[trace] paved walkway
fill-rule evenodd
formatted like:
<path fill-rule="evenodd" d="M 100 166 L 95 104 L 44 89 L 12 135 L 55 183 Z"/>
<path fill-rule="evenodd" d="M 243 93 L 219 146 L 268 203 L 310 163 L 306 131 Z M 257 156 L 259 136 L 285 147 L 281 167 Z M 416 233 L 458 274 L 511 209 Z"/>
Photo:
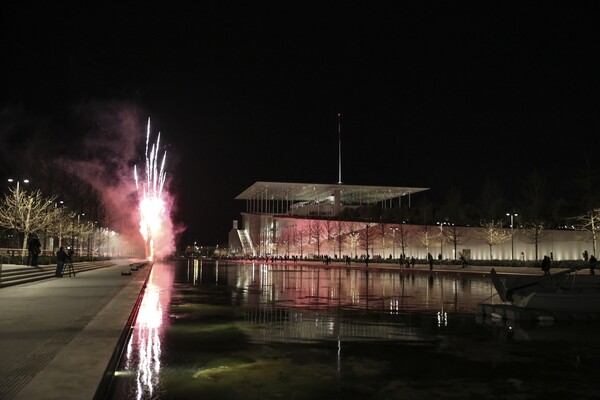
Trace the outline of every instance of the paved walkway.
<path fill-rule="evenodd" d="M 130 263 L 139 260 L 116 260 L 114 265 L 79 273 L 74 277 L 52 278 L 0 289 L 0 400 L 19 399 L 46 399 L 77 400 L 93 398 L 145 283 L 151 268 L 147 267 L 141 268 L 129 275 L 121 274 L 131 270 Z M 3 264 L 4 271 L 23 267 Z"/>

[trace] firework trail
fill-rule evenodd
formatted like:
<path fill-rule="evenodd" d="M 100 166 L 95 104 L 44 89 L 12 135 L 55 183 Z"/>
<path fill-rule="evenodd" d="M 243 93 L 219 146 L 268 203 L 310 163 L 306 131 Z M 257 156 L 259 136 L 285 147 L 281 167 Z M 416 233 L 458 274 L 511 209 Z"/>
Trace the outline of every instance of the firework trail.
<path fill-rule="evenodd" d="M 163 192 L 166 175 L 164 169 L 166 158 L 166 151 L 163 155 L 160 164 L 158 168 L 160 133 L 159 134 L 156 143 L 152 145 L 149 151 L 150 129 L 150 119 L 148 119 L 145 153 L 146 158 L 145 169 L 145 180 L 141 183 L 138 178 L 137 166 L 134 166 L 134 172 L 135 182 L 139 200 L 140 224 L 140 230 L 145 242 L 146 258 L 151 261 L 154 260 L 156 252 L 155 246 L 158 238 L 164 237 L 169 224 L 166 208 L 166 200 Z"/>

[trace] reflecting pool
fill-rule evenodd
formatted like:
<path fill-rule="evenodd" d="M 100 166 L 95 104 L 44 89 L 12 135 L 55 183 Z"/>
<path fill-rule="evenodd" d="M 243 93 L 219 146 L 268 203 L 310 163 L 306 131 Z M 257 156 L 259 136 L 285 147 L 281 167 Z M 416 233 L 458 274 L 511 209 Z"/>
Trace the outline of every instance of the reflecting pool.
<path fill-rule="evenodd" d="M 563 399 L 600 399 L 598 378 L 600 371 L 600 324 L 586 321 L 557 323 L 547 326 L 484 319 L 476 314 L 476 304 L 493 296 L 495 291 L 488 277 L 459 274 L 440 274 L 407 270 L 395 271 L 369 271 L 341 268 L 303 267 L 292 264 L 240 264 L 191 260 L 187 262 L 155 263 L 126 353 L 116 374 L 112 399 L 475 399 Z"/>

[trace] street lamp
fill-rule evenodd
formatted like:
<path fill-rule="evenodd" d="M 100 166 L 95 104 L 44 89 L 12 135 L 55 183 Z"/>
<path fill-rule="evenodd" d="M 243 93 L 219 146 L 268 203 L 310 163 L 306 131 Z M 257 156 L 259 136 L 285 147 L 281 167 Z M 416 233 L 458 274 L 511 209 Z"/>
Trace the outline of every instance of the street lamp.
<path fill-rule="evenodd" d="M 23 245 L 22 256 L 26 255 L 25 254 L 25 249 L 29 227 L 29 221 L 31 210 L 31 203 L 29 203 L 29 207 L 27 209 L 27 215 L 25 224 L 24 229 L 24 240 Z M 17 208 L 16 213 L 20 213 L 20 194 L 19 196 L 20 181 L 16 180 L 16 206 Z M 15 182 L 14 178 L 7 178 L 9 183 Z M 29 183 L 29 179 L 22 179 L 23 183 Z M 17 219 L 17 215 L 15 215 L 15 220 Z"/>
<path fill-rule="evenodd" d="M 506 213 L 506 216 L 510 216 L 510 220 L 511 220 L 510 224 L 511 232 L 511 258 L 513 262 L 514 260 L 514 217 L 518 216 L 518 214 L 514 213 Z"/>
<path fill-rule="evenodd" d="M 20 182 L 18 179 L 16 182 L 16 188 L 17 198 L 19 193 Z M 8 178 L 8 182 L 11 183 L 16 181 L 12 178 Z M 23 183 L 29 183 L 29 180 L 27 179 L 23 179 Z"/>

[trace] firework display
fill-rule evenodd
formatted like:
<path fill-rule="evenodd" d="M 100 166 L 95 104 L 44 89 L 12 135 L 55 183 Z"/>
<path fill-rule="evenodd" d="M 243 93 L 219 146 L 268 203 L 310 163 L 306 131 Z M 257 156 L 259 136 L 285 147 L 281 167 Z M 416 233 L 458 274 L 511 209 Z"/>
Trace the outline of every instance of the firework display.
<path fill-rule="evenodd" d="M 146 159 L 145 166 L 145 178 L 141 183 L 138 174 L 137 167 L 134 166 L 134 177 L 139 200 L 140 230 L 145 242 L 146 258 L 151 261 L 155 259 L 157 239 L 164 236 L 168 218 L 164 188 L 166 174 L 164 170 L 166 159 L 166 150 L 163 155 L 159 167 L 158 163 L 159 155 L 160 133 L 158 135 L 157 141 L 149 148 L 150 136 L 150 119 L 148 119 L 145 152 Z"/>

